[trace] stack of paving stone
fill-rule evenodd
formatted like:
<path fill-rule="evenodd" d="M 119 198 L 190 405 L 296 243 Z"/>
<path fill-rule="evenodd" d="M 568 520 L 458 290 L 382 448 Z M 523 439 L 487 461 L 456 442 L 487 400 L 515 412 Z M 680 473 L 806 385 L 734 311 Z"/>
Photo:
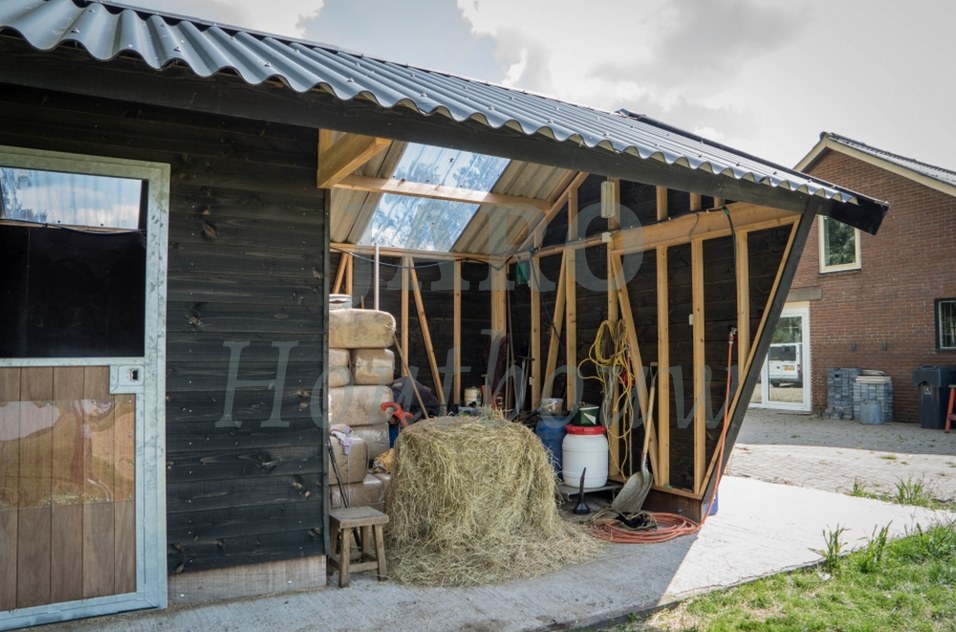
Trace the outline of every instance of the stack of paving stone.
<path fill-rule="evenodd" d="M 856 379 L 862 372 L 857 368 L 828 368 L 827 373 L 827 407 L 823 417 L 831 419 L 854 419 L 854 387 Z"/>
<path fill-rule="evenodd" d="M 394 353 L 387 348 L 394 342 L 395 318 L 387 312 L 346 308 L 329 311 L 329 403 L 328 410 L 333 449 L 344 485 L 341 491 L 330 468 L 331 508 L 343 507 L 342 490 L 349 506 L 370 506 L 380 510 L 384 507 L 384 495 L 389 475 L 368 472 L 369 462 L 389 449 L 388 428 L 389 413 L 381 410 L 381 405 L 394 399 L 390 385 L 394 376 Z M 351 443 L 348 458 L 343 452 L 350 439 Z"/>

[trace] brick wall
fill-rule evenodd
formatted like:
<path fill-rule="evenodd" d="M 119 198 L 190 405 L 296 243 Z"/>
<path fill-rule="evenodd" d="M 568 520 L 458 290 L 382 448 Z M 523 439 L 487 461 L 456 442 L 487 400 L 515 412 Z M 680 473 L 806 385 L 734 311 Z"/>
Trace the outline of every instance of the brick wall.
<path fill-rule="evenodd" d="M 956 198 L 854 158 L 827 150 L 808 173 L 892 204 L 878 235 L 861 234 L 861 270 L 819 274 L 819 234 L 816 226 L 811 230 L 792 289 L 820 289 L 820 300 L 810 301 L 812 405 L 816 413 L 826 408 L 826 368 L 842 367 L 883 370 L 892 377 L 894 393 L 893 417 L 895 421 L 916 422 L 919 416 L 919 395 L 911 380 L 912 369 L 923 364 L 956 364 L 956 352 L 938 352 L 935 348 L 934 299 L 956 297 Z"/>

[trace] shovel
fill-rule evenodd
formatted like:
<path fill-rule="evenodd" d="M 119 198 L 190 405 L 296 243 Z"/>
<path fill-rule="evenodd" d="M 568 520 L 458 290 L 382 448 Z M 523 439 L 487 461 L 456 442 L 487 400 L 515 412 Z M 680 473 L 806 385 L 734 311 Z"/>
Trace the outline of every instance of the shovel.
<path fill-rule="evenodd" d="M 651 363 L 652 378 L 649 394 L 648 410 L 645 419 L 644 436 L 641 471 L 633 474 L 628 478 L 620 492 L 612 501 L 611 508 L 621 514 L 633 514 L 640 511 L 652 484 L 652 477 L 648 467 L 648 451 L 650 435 L 653 425 L 653 414 L 656 386 L 656 363 Z"/>

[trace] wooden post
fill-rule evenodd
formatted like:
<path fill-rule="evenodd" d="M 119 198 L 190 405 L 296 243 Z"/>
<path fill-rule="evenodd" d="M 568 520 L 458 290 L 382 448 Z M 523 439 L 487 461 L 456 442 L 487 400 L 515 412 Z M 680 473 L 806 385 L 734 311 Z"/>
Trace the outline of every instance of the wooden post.
<path fill-rule="evenodd" d="M 540 320 L 541 316 L 540 275 L 540 258 L 532 255 L 529 259 L 530 318 L 531 323 L 530 332 L 531 343 L 530 347 L 531 361 L 531 407 L 533 411 L 540 406 L 541 400 L 542 378 L 541 372 L 542 368 L 541 351 L 542 353 Z M 535 247 L 539 246 L 543 231 L 535 230 Z"/>
<path fill-rule="evenodd" d="M 452 401 L 462 404 L 461 363 L 461 306 L 462 290 L 461 283 L 462 279 L 461 274 L 461 261 L 456 259 L 453 265 L 453 385 Z"/>
<path fill-rule="evenodd" d="M 347 264 L 345 286 L 345 294 L 352 296 L 353 292 L 353 276 L 354 258 L 351 254 L 347 260 Z"/>
<path fill-rule="evenodd" d="M 442 407 L 445 406 L 444 390 L 443 389 L 428 324 L 416 270 L 413 266 L 410 271 L 411 288 L 415 299 L 417 314 L 423 338 L 427 358 L 431 372 L 437 396 Z M 409 260 L 414 266 L 414 261 L 410 259 Z"/>
<path fill-rule="evenodd" d="M 700 194 L 690 193 L 689 196 L 689 211 L 698 211 L 702 210 L 702 197 Z"/>
<path fill-rule="evenodd" d="M 668 264 L 666 247 L 656 248 L 657 265 L 657 307 L 658 329 L 658 398 L 657 407 L 658 468 L 655 472 L 656 485 L 663 487 L 670 484 L 669 468 L 670 464 L 670 402 L 669 315 Z"/>
<path fill-rule="evenodd" d="M 553 385 L 557 364 L 557 355 L 564 318 L 565 306 L 565 295 L 566 289 L 565 280 L 566 268 L 565 251 L 562 255 L 556 293 L 555 303 L 553 311 L 553 321 L 550 328 L 549 348 L 544 378 L 541 389 L 541 398 L 551 397 L 553 392 Z M 566 408 L 570 409 L 570 405 L 566 401 Z"/>
<path fill-rule="evenodd" d="M 576 320 L 577 316 L 576 291 L 576 250 L 569 248 L 565 255 L 565 279 L 566 287 L 565 291 L 566 347 L 567 380 L 566 397 L 566 405 L 569 410 L 573 410 L 578 403 L 577 380 L 577 335 Z M 578 236 L 578 190 L 574 189 L 568 195 L 568 219 L 567 242 L 574 242 Z"/>
<path fill-rule="evenodd" d="M 660 186 L 656 186 L 656 212 L 658 222 L 668 219 L 668 200 L 667 195 L 668 191 L 666 187 Z"/>
<path fill-rule="evenodd" d="M 694 466 L 693 470 L 694 488 L 695 493 L 701 494 L 706 466 L 706 424 L 707 420 L 706 401 L 707 382 L 706 384 L 705 316 L 703 241 L 696 239 L 691 242 L 692 288 L 692 322 L 693 376 L 694 400 L 693 441 Z"/>
<path fill-rule="evenodd" d="M 490 262 L 491 288 L 491 349 L 497 349 L 499 353 L 503 351 L 502 344 L 507 334 L 507 310 L 506 306 L 507 274 L 508 269 L 507 264 L 503 258 Z M 486 380 L 486 392 L 492 406 L 496 405 L 494 398 L 494 392 L 498 385 L 494 383 L 495 367 L 489 364 Z M 489 402 L 484 402 L 486 406 Z"/>
<path fill-rule="evenodd" d="M 750 285 L 749 262 L 749 251 L 748 232 L 738 232 L 735 241 L 735 261 L 737 304 L 737 357 L 739 380 L 743 375 L 742 370 L 749 354 L 751 342 L 750 309 Z"/>
<path fill-rule="evenodd" d="M 341 293 L 342 284 L 344 279 L 346 269 L 348 265 L 348 261 L 352 256 L 348 253 L 342 252 L 340 255 L 339 262 L 337 268 L 336 276 L 331 293 L 333 294 L 337 294 Z"/>
<path fill-rule="evenodd" d="M 401 296 L 400 300 L 401 340 L 401 347 L 400 351 L 406 360 L 409 356 L 409 302 L 408 298 L 409 288 L 409 277 L 410 257 L 404 256 L 400 258 L 401 268 Z M 403 366 L 403 374 L 413 379 L 406 361 L 406 366 Z"/>

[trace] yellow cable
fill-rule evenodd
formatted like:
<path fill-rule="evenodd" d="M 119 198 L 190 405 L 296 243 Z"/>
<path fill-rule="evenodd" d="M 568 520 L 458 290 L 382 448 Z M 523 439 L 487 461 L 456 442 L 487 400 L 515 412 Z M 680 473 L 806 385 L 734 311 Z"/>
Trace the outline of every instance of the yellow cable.
<path fill-rule="evenodd" d="M 588 357 L 582 359 L 577 368 L 579 376 L 585 380 L 596 380 L 601 384 L 602 392 L 606 395 L 613 386 L 613 382 L 609 382 L 609 377 L 615 377 L 618 382 L 628 386 L 620 389 L 616 402 L 611 405 L 613 411 L 615 403 L 620 415 L 619 433 L 614 433 L 605 418 L 605 423 L 609 441 L 619 441 L 630 438 L 633 428 L 634 408 L 629 386 L 634 383 L 629 350 L 626 339 L 626 324 L 620 320 L 616 321 L 604 320 L 599 327 L 589 351 Z M 623 471 L 622 464 L 630 461 L 631 446 L 629 440 L 623 440 L 624 448 L 622 457 L 617 465 Z M 594 375 L 585 375 L 581 370 L 585 363 L 594 364 Z"/>

